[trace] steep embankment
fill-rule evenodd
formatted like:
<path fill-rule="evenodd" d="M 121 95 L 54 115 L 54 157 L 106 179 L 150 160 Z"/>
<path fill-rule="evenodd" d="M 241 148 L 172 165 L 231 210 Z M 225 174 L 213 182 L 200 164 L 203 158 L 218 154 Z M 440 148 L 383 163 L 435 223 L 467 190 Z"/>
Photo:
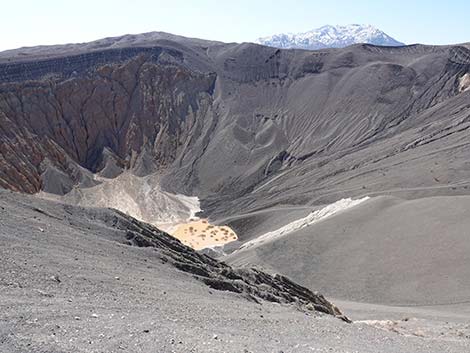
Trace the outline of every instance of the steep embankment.
<path fill-rule="evenodd" d="M 227 261 L 238 266 L 249 266 L 260 265 L 272 271 L 286 275 L 307 286 L 315 285 L 328 296 L 356 301 L 394 305 L 417 306 L 449 305 L 467 302 L 470 297 L 470 286 L 467 280 L 470 266 L 469 218 L 470 200 L 469 196 L 451 197 L 440 197 L 424 198 L 408 201 L 390 197 L 377 197 L 316 223 L 260 243 L 253 239 L 254 246 L 242 248 L 228 256 Z"/>
<path fill-rule="evenodd" d="M 16 190 L 31 192 L 42 190 L 58 194 L 66 193 L 76 184 L 87 186 L 93 185 L 89 172 L 101 171 L 105 176 L 114 177 L 124 168 L 130 168 L 138 175 L 149 175 L 159 167 L 171 164 L 182 151 L 192 136 L 199 134 L 204 118 L 209 114 L 212 88 L 215 79 L 213 75 L 194 72 L 177 65 L 156 64 L 158 60 L 178 60 L 178 53 L 155 48 L 150 50 L 122 50 L 118 56 L 113 52 L 87 54 L 85 58 L 61 58 L 47 61 L 49 71 L 42 68 L 43 61 L 28 63 L 29 71 L 23 66 L 21 74 L 32 73 L 23 78 L 9 72 L 10 64 L 2 64 L 3 72 L 0 94 L 0 109 L 2 138 L 1 185 Z"/>

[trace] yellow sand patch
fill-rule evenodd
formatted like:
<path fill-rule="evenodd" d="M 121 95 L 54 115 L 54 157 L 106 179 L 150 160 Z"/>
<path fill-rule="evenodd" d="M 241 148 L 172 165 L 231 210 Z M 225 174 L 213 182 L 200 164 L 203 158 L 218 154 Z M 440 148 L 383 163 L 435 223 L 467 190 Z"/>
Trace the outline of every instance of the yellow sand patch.
<path fill-rule="evenodd" d="M 171 232 L 170 234 L 181 241 L 184 244 L 191 247 L 196 250 L 218 245 L 223 245 L 238 239 L 234 231 L 229 226 L 218 226 L 212 225 L 205 219 L 201 219 L 178 225 L 176 229 Z"/>

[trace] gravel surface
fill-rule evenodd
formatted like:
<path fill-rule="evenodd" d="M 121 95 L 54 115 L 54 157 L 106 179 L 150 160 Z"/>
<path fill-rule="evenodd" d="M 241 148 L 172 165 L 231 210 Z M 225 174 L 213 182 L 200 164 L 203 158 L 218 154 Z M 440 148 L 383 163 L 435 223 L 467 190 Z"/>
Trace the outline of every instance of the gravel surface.
<path fill-rule="evenodd" d="M 151 248 L 141 248 L 120 243 L 117 238 L 118 231 L 109 225 L 108 219 L 116 215 L 113 210 L 76 208 L 8 192 L 0 192 L 0 349 L 1 353 L 48 352 L 343 352 L 469 352 L 469 339 L 456 335 L 453 340 L 406 335 L 364 323 L 348 324 L 332 316 L 315 312 L 304 312 L 291 305 L 249 300 L 243 295 L 231 292 L 214 290 L 187 273 L 178 270 L 168 262 L 164 262 L 158 252 Z"/>

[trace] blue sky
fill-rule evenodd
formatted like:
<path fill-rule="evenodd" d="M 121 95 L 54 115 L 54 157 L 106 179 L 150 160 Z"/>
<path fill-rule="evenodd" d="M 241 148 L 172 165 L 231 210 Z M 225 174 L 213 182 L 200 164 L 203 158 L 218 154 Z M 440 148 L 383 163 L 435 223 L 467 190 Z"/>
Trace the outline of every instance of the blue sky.
<path fill-rule="evenodd" d="M 470 42 L 470 0 L 427 1 L 421 0 L 372 1 L 358 0 L 352 1 L 318 0 L 238 0 L 193 0 L 79 0 L 4 0 L 2 4 L 2 15 L 0 21 L 0 50 L 34 45 L 89 41 L 103 37 L 152 31 L 163 31 L 188 36 L 232 42 L 252 41 L 259 37 L 276 33 L 305 31 L 327 24 L 345 24 L 356 23 L 373 25 L 400 41 L 408 43 L 444 44 Z"/>

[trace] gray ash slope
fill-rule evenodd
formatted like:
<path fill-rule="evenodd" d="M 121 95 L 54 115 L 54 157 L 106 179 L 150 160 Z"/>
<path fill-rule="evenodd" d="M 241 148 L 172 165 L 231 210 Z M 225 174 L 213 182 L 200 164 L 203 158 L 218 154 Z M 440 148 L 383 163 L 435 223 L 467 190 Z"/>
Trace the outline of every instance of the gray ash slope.
<path fill-rule="evenodd" d="M 427 306 L 437 308 L 446 306 L 449 311 L 461 312 L 460 304 L 467 305 L 470 297 L 469 269 L 470 261 L 468 255 L 470 251 L 470 196 L 437 196 L 408 200 L 387 196 L 379 196 L 371 199 L 351 209 L 312 225 L 294 231 L 282 237 L 253 247 L 236 251 L 223 260 L 236 266 L 262 266 L 271 272 L 282 273 L 308 287 L 313 285 L 328 297 L 358 302 L 417 307 Z M 281 219 L 288 223 L 289 210 L 285 209 L 284 214 L 273 213 L 257 220 L 257 233 L 262 234 L 271 230 L 271 219 Z M 242 221 L 238 219 L 228 222 L 236 227 Z"/>
<path fill-rule="evenodd" d="M 0 184 L 4 187 L 28 192 L 47 191 L 64 194 L 74 185 L 90 186 L 94 182 L 89 173 L 109 169 L 110 163 L 140 175 L 161 174 L 166 190 L 200 196 L 207 215 L 220 217 L 282 204 L 323 204 L 348 196 L 400 191 L 402 196 L 410 198 L 436 194 L 436 186 L 448 194 L 466 194 L 469 168 L 467 161 L 469 124 L 467 79 L 470 68 L 470 51 L 467 45 L 384 47 L 360 44 L 342 49 L 327 49 L 318 51 L 282 50 L 251 44 L 229 44 L 191 39 L 159 33 L 111 38 L 87 44 L 19 49 L 1 54 L 0 144 L 1 164 Z"/>
<path fill-rule="evenodd" d="M 348 324 L 331 316 L 308 310 L 298 310 L 295 305 L 281 303 L 299 293 L 300 303 L 306 291 L 287 281 L 276 282 L 275 278 L 253 271 L 237 272 L 224 265 L 192 251 L 156 229 L 113 210 L 80 208 L 3 191 L 0 195 L 0 289 L 0 352 L 116 352 L 121 351 L 144 352 L 154 351 L 173 352 L 305 352 L 309 351 L 362 352 L 465 352 L 468 348 L 467 341 L 456 334 L 424 339 L 420 337 L 377 329 L 361 323 Z M 222 279 L 226 285 L 244 283 L 240 288 L 253 288 L 249 298 L 246 291 L 219 291 L 204 284 L 201 278 Z M 267 301 L 258 297 L 256 289 L 282 300 Z M 323 298 L 315 297 L 322 306 L 330 305 Z M 245 279 L 229 278 L 235 275 Z"/>

